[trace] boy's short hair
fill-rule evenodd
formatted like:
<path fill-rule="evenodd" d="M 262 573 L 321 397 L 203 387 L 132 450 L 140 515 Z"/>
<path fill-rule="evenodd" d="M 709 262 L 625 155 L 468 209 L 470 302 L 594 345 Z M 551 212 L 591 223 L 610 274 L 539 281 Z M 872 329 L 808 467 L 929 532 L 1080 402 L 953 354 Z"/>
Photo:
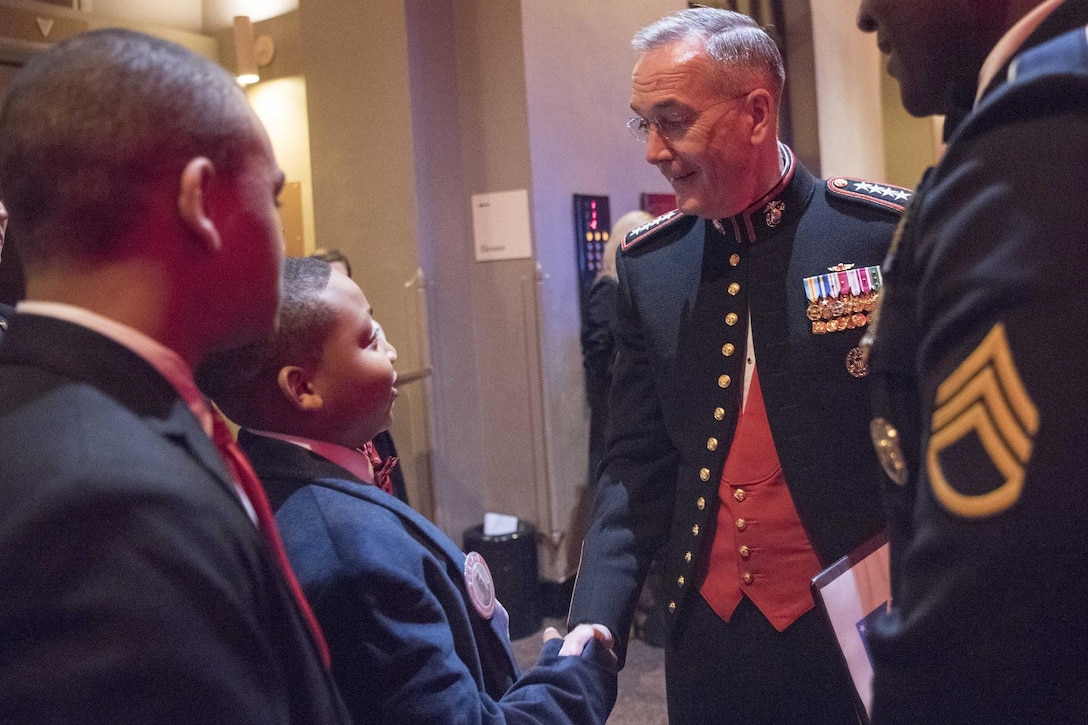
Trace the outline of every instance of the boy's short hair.
<path fill-rule="evenodd" d="M 335 324 L 335 312 L 319 299 L 331 279 L 332 267 L 326 262 L 318 259 L 287 257 L 284 264 L 279 319 L 275 332 L 264 341 L 213 354 L 201 365 L 196 377 L 201 390 L 213 400 L 232 421 L 247 427 L 263 428 L 264 402 L 278 390 L 276 381 L 279 370 L 288 365 L 309 365 L 318 361 L 327 336 Z"/>

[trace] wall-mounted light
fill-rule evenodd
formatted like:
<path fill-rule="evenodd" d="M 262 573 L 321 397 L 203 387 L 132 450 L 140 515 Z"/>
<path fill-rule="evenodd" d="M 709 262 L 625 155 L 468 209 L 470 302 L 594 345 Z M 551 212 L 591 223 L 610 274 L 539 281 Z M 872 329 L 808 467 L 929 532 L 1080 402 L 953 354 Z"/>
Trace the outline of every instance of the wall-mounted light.
<path fill-rule="evenodd" d="M 266 34 L 255 38 L 251 19 L 247 16 L 236 16 L 233 20 L 233 32 L 236 66 L 236 76 L 239 83 L 243 85 L 249 85 L 259 81 L 258 68 L 266 66 L 272 61 L 275 53 L 275 45 L 273 39 Z"/>

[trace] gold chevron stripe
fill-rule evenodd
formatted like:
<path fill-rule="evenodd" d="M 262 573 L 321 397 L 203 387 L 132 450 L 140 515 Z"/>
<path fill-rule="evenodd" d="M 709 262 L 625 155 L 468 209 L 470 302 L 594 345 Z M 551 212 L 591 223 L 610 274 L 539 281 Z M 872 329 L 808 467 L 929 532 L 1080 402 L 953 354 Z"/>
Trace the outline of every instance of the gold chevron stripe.
<path fill-rule="evenodd" d="M 934 495 L 948 511 L 966 518 L 978 518 L 995 515 L 1009 508 L 1019 500 L 1024 483 L 1024 470 L 1031 457 L 1034 436 L 1039 426 L 1039 413 L 1016 368 L 1003 324 L 997 322 L 977 348 L 938 386 L 927 454 L 927 469 Z M 997 470 L 1005 477 L 1005 483 L 993 490 L 980 495 L 963 494 L 948 481 L 941 466 L 940 453 L 972 432 L 976 433 L 984 449 Z"/>
<path fill-rule="evenodd" d="M 991 330 L 980 344 L 937 389 L 936 404 L 939 408 L 976 373 L 991 364 L 996 370 L 1001 383 L 1000 387 L 1010 402 L 1013 410 L 1019 417 L 1023 426 L 1029 434 L 1033 435 L 1037 432 L 1039 424 L 1038 410 L 1030 398 L 1014 363 L 1003 323 L 998 322 Z"/>
<path fill-rule="evenodd" d="M 931 437 L 927 453 L 927 468 L 931 486 L 938 501 L 950 512 L 966 518 L 980 518 L 994 515 L 1011 507 L 1020 497 L 1024 480 L 1024 467 L 1005 445 L 984 405 L 979 403 L 972 407 L 942 430 Z M 972 431 L 976 431 L 983 446 L 997 470 L 1005 477 L 1005 483 L 992 491 L 977 495 L 964 494 L 957 490 L 946 478 L 940 464 L 939 455 L 944 449 Z"/>
<path fill-rule="evenodd" d="M 1010 406 L 1003 394 L 998 375 L 991 366 L 983 369 L 956 392 L 948 402 L 934 411 L 931 429 L 935 432 L 952 422 L 969 408 L 980 403 L 990 412 L 997 427 L 1019 459 L 1025 463 L 1030 455 L 1032 441 L 1029 433 L 1024 431 L 1018 423 Z"/>

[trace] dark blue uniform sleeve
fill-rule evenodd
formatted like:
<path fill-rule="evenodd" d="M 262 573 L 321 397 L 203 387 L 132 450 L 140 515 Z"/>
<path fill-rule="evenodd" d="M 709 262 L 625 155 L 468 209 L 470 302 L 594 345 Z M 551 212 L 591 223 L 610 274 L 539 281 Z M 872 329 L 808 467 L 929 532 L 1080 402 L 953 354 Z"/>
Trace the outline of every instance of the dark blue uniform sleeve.
<path fill-rule="evenodd" d="M 604 624 L 612 631 L 620 664 L 624 663 L 627 638 L 640 589 L 655 551 L 664 543 L 671 517 L 662 513 L 672 511 L 674 504 L 678 457 L 667 431 L 650 364 L 643 329 L 632 297 L 622 254 L 616 259 L 620 282 L 617 294 L 616 345 L 617 353 L 610 399 L 609 441 L 600 476 L 593 520 L 585 538 L 569 619 L 569 626 L 587 622 Z"/>

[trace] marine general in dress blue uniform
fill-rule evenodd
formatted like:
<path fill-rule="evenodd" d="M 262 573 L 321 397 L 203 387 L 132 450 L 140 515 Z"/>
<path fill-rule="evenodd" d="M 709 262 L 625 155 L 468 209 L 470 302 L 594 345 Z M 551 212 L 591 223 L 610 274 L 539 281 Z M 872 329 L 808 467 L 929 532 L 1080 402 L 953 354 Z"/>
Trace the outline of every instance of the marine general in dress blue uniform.
<path fill-rule="evenodd" d="M 911 114 L 947 113 L 948 151 L 919 187 L 885 271 L 886 290 L 869 359 L 877 397 L 872 432 L 887 472 L 883 485 L 892 519 L 893 612 L 869 632 L 875 669 L 874 721 L 881 723 L 1088 723 L 1088 540 L 1088 361 L 1082 341 L 1088 325 L 1088 63 L 1088 2 L 977 2 L 905 3 L 865 0 L 858 15 L 861 28 L 876 33 Z"/>
<path fill-rule="evenodd" d="M 777 111 L 783 80 L 782 61 L 772 40 L 745 15 L 699 8 L 670 16 L 637 34 L 634 47 L 642 53 L 633 73 L 632 130 L 647 143 L 646 156 L 673 184 L 679 208 L 629 235 L 618 258 L 617 347 L 610 434 L 572 603 L 570 624 L 599 620 L 615 631 L 622 652 L 641 582 L 655 553 L 661 548 L 665 569 L 663 599 L 671 629 L 665 648 L 669 719 L 675 723 L 841 723 L 854 721 L 852 694 L 832 638 L 813 607 L 810 577 L 883 527 L 876 459 L 868 442 L 869 392 L 858 345 L 881 287 L 879 268 L 909 191 L 854 178 L 816 179 L 776 137 Z"/>

